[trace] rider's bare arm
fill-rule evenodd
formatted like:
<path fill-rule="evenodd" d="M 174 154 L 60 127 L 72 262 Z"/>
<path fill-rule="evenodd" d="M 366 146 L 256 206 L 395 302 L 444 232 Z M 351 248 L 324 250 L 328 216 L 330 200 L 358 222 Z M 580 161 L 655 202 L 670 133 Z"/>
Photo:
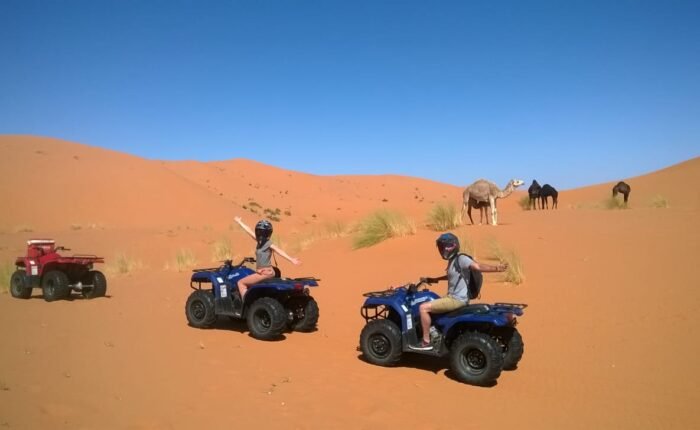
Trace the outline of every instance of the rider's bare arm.
<path fill-rule="evenodd" d="M 296 258 L 289 256 L 287 253 L 277 246 L 273 244 L 271 247 L 272 250 L 292 263 L 296 265 L 302 264 L 301 263 L 301 261 Z"/>
<path fill-rule="evenodd" d="M 469 267 L 482 272 L 503 272 L 508 268 L 508 264 L 506 263 L 495 265 L 488 265 L 490 264 L 472 262 L 471 266 Z"/>

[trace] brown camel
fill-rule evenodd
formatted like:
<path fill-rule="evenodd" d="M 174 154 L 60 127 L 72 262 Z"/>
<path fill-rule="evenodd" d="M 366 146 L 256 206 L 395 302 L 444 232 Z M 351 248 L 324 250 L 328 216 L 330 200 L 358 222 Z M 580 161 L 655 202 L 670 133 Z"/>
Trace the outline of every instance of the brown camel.
<path fill-rule="evenodd" d="M 630 192 L 631 192 L 631 187 L 626 183 L 622 181 L 620 181 L 614 186 L 612 190 L 612 195 L 614 199 L 618 193 L 624 194 L 623 195 L 624 199 L 624 203 L 627 204 Z"/>
<path fill-rule="evenodd" d="M 497 185 L 490 181 L 483 179 L 479 179 L 467 187 L 463 193 L 463 202 L 462 209 L 460 213 L 460 221 L 466 208 L 472 225 L 474 224 L 471 214 L 471 207 L 479 207 L 480 210 L 487 207 L 491 207 L 491 225 L 497 225 L 498 221 L 498 213 L 496 204 L 496 200 L 500 198 L 504 198 L 508 196 L 519 186 L 523 185 L 524 181 L 517 179 L 511 179 L 503 190 L 499 189 Z M 470 203 L 473 199 L 474 203 Z"/>

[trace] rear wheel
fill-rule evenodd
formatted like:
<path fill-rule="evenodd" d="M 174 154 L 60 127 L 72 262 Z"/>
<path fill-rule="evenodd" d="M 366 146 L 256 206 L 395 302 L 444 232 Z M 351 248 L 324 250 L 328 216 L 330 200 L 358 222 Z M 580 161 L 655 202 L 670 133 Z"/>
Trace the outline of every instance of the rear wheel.
<path fill-rule="evenodd" d="M 70 289 L 68 276 L 61 271 L 57 270 L 47 272 L 43 277 L 42 282 L 42 287 L 44 299 L 49 302 L 67 298 L 69 297 L 71 291 Z"/>
<path fill-rule="evenodd" d="M 107 283 L 106 279 L 103 273 L 96 271 L 89 271 L 84 277 L 82 281 L 83 283 L 88 285 L 92 285 L 94 287 L 87 289 L 83 289 L 81 292 L 83 296 L 88 299 L 99 297 L 103 297 L 106 295 Z"/>
<path fill-rule="evenodd" d="M 466 332 L 458 337 L 452 345 L 450 352 L 451 369 L 454 371 L 458 379 L 463 382 L 474 385 L 485 386 L 493 384 L 500 375 L 503 365 L 503 360 L 502 349 L 495 340 L 486 334 L 474 332 Z"/>
<path fill-rule="evenodd" d="M 503 370 L 515 370 L 524 353 L 524 343 L 520 334 L 517 329 L 513 329 L 513 332 L 508 341 L 503 348 Z"/>
<path fill-rule="evenodd" d="M 319 308 L 317 303 L 312 297 L 307 297 L 303 299 L 291 299 L 287 304 L 287 309 L 290 314 L 291 312 L 291 321 L 289 325 L 292 330 L 304 332 L 312 331 L 316 328 L 319 317 Z"/>
<path fill-rule="evenodd" d="M 31 295 L 32 291 L 28 284 L 28 278 L 24 270 L 17 270 L 11 275 L 10 286 L 11 295 L 16 298 L 24 299 L 28 299 Z"/>
<path fill-rule="evenodd" d="M 213 293 L 209 290 L 195 290 L 188 298 L 185 307 L 186 318 L 191 326 L 198 328 L 204 328 L 209 327 L 215 323 L 216 319 L 214 300 Z"/>
<path fill-rule="evenodd" d="M 271 340 L 280 337 L 285 328 L 286 322 L 286 316 L 284 308 L 280 302 L 268 296 L 255 300 L 247 311 L 247 324 L 252 336 L 258 339 L 265 340 Z"/>
<path fill-rule="evenodd" d="M 382 366 L 392 366 L 398 363 L 402 354 L 402 346 L 401 333 L 397 325 L 388 319 L 372 320 L 364 326 L 360 336 L 360 348 L 366 360 L 371 363 Z"/>

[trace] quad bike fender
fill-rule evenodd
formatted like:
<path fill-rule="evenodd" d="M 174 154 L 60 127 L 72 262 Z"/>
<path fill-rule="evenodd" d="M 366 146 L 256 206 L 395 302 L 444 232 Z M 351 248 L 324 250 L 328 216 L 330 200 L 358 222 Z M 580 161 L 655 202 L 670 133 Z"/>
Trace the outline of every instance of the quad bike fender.
<path fill-rule="evenodd" d="M 470 314 L 454 318 L 445 317 L 436 319 L 435 324 L 441 327 L 441 331 L 449 337 L 454 332 L 459 332 L 464 331 L 465 327 L 482 332 L 486 332 L 495 327 L 507 327 L 514 326 L 515 322 L 515 316 L 511 313 L 488 313 L 486 314 Z"/>

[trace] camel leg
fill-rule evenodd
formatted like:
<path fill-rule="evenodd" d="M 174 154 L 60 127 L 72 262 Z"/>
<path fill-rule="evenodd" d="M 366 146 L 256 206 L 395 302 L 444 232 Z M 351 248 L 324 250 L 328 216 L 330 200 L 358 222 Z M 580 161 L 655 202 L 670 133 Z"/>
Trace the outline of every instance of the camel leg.
<path fill-rule="evenodd" d="M 474 225 L 473 218 L 472 220 L 471 212 L 472 206 L 469 204 L 467 207 L 467 213 L 471 223 L 471 225 Z"/>
<path fill-rule="evenodd" d="M 496 199 L 491 196 L 489 196 L 489 200 L 491 209 L 492 217 L 492 225 L 496 226 L 497 224 L 497 209 L 495 200 Z"/>
<path fill-rule="evenodd" d="M 464 212 L 467 204 L 463 200 L 463 205 L 462 205 L 460 213 L 459 220 L 460 225 L 462 224 Z"/>

